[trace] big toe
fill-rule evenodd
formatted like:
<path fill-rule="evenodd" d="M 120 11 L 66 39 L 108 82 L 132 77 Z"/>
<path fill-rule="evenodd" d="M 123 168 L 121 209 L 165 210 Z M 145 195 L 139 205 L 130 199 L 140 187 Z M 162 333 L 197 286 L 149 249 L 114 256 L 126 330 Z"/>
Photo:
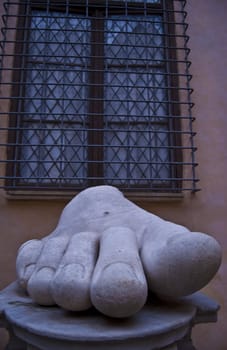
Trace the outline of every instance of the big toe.
<path fill-rule="evenodd" d="M 221 250 L 217 241 L 212 237 L 202 233 L 194 232 L 189 232 L 182 234 L 177 234 L 172 236 L 164 243 L 160 241 L 159 245 L 154 245 L 152 240 L 146 242 L 143 247 L 141 253 L 150 289 L 160 296 L 167 298 L 174 298 L 191 294 L 204 287 L 213 277 L 219 268 L 221 260 Z"/>

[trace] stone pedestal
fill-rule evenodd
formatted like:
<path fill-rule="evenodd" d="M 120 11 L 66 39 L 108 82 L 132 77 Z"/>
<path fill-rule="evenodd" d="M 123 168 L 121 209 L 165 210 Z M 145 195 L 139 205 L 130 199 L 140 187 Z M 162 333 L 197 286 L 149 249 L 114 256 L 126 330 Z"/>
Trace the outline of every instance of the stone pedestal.
<path fill-rule="evenodd" d="M 132 317 L 125 319 L 115 319 L 103 316 L 94 309 L 85 312 L 77 313 L 67 312 L 57 307 L 41 307 L 36 304 L 19 289 L 15 282 L 0 293 L 0 298 L 1 326 L 6 328 L 10 331 L 11 339 L 7 349 L 10 350 L 20 350 L 24 349 L 31 350 L 117 350 L 153 350 L 157 349 L 170 350 L 191 350 L 195 349 L 192 344 L 190 336 L 192 326 L 201 322 L 215 322 L 217 313 L 219 307 L 217 303 L 200 293 L 197 293 L 189 297 L 180 299 L 176 302 L 172 303 L 163 303 L 157 302 L 147 303 L 143 309 Z"/>

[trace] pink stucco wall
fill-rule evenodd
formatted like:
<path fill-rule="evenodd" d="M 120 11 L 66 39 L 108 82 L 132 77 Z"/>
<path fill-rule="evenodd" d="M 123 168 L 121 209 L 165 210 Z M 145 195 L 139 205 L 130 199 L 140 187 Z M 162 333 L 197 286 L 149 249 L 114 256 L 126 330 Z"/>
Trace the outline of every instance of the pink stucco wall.
<path fill-rule="evenodd" d="M 227 204 L 227 184 L 226 180 L 227 162 L 227 100 L 226 96 L 227 86 L 227 25 L 226 18 L 227 0 L 213 1 L 198 1 L 188 1 L 189 24 L 190 22 L 189 34 L 191 38 L 190 45 L 192 50 L 191 55 L 192 62 L 193 86 L 195 90 L 193 98 L 196 105 L 194 113 L 197 119 L 196 126 L 198 133 L 197 143 L 198 147 L 199 174 L 202 189 L 193 204 L 194 211 L 190 209 L 194 224 L 198 228 L 214 235 L 222 245 L 223 253 L 223 261 L 220 269 L 215 279 L 206 289 L 208 294 L 215 297 L 221 304 L 218 322 L 210 325 L 197 327 L 194 333 L 195 344 L 201 349 L 212 350 L 223 350 L 227 349 L 226 327 L 227 319 L 227 240 L 226 232 L 227 224 L 226 208 Z"/>
<path fill-rule="evenodd" d="M 227 222 L 227 214 L 226 210 L 227 200 L 227 151 L 227 100 L 226 96 L 227 86 L 227 23 L 226 19 L 227 7 L 227 0 L 216 1 L 210 0 L 188 0 L 187 10 L 188 16 L 191 53 L 190 57 L 192 62 L 191 71 L 193 75 L 192 85 L 194 89 L 193 100 L 195 104 L 193 115 L 197 118 L 194 127 L 197 132 L 196 145 L 198 146 L 197 159 L 199 163 L 198 174 L 202 191 L 194 195 L 189 195 L 178 201 L 168 202 L 154 202 L 138 203 L 145 208 L 167 219 L 184 225 L 192 230 L 206 232 L 213 235 L 221 243 L 223 251 L 223 260 L 220 270 L 214 279 L 205 289 L 206 293 L 216 299 L 222 305 L 217 323 L 197 326 L 193 333 L 194 342 L 198 350 L 227 350 L 226 330 L 227 318 L 227 238 L 226 234 Z M 28 200 L 9 200 L 4 197 L 4 193 L 0 191 L 0 289 L 15 279 L 15 262 L 16 252 L 21 243 L 34 237 L 40 237 L 47 234 L 54 228 L 60 213 L 66 202 L 62 201 Z M 2 349 L 7 337 L 3 331 L 0 335 L 0 349 Z"/>

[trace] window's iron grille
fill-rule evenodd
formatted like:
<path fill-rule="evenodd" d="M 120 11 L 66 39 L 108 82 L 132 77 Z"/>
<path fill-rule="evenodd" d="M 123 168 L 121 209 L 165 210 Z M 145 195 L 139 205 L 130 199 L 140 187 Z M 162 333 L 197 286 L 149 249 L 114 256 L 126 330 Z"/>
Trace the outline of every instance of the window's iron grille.
<path fill-rule="evenodd" d="M 9 190 L 41 189 L 70 190 L 81 189 L 91 185 L 104 184 L 114 185 L 128 191 L 133 190 L 175 193 L 187 190 L 196 191 L 195 163 L 192 125 L 190 75 L 188 70 L 190 66 L 185 6 L 186 1 L 152 0 L 103 1 L 49 0 L 9 0 L 3 2 L 1 54 L 1 117 L 0 126 L 1 186 Z"/>

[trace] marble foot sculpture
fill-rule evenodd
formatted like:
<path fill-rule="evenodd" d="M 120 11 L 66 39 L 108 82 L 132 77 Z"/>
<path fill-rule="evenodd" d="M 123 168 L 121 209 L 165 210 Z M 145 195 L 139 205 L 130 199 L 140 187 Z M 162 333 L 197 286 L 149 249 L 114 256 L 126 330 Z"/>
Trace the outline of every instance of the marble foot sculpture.
<path fill-rule="evenodd" d="M 148 289 L 161 298 L 172 299 L 191 294 L 205 286 L 212 279 L 219 267 L 221 260 L 221 248 L 214 238 L 204 233 L 190 232 L 187 228 L 164 220 L 142 209 L 126 199 L 118 189 L 110 186 L 98 186 L 86 189 L 80 193 L 67 205 L 63 211 L 56 229 L 48 236 L 40 240 L 31 240 L 22 245 L 18 252 L 17 263 L 18 281 L 34 301 L 42 305 L 51 305 L 56 304 L 67 310 L 78 311 L 85 310 L 93 306 L 103 314 L 113 317 L 128 317 L 140 310 L 146 302 Z"/>

